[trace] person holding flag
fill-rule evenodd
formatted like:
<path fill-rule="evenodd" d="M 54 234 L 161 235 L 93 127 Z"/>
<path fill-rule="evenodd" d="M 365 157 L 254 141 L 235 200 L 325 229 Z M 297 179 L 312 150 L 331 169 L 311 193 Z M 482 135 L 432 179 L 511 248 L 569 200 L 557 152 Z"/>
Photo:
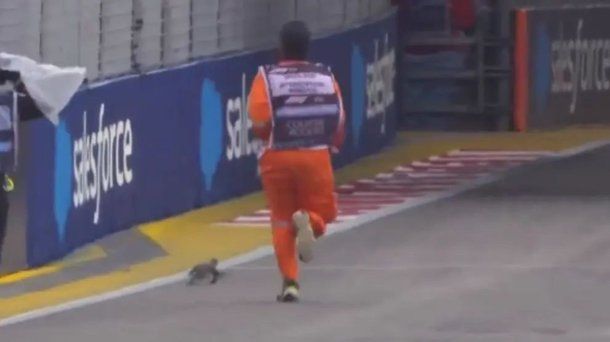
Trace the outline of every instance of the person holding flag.
<path fill-rule="evenodd" d="M 68 103 L 85 79 L 85 69 L 76 67 L 70 68 L 62 68 L 47 64 L 40 64 L 26 57 L 5 53 L 0 53 L 0 196 L 0 259 L 7 230 L 7 224 L 9 209 L 9 203 L 8 192 L 12 191 L 14 184 L 9 174 L 16 170 L 18 157 L 19 121 L 44 117 L 56 125 L 59 123 L 59 114 Z"/>

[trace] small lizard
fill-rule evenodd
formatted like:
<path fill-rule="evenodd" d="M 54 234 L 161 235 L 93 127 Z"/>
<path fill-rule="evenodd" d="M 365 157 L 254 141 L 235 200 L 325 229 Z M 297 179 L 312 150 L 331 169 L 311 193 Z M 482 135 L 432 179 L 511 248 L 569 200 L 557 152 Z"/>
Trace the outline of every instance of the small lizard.
<path fill-rule="evenodd" d="M 215 284 L 220 276 L 221 276 L 221 272 L 217 271 L 218 261 L 215 257 L 208 262 L 202 263 L 194 266 L 189 273 L 189 280 L 187 285 L 193 285 L 198 282 L 202 280 L 210 274 L 211 274 L 212 278 L 210 283 Z"/>

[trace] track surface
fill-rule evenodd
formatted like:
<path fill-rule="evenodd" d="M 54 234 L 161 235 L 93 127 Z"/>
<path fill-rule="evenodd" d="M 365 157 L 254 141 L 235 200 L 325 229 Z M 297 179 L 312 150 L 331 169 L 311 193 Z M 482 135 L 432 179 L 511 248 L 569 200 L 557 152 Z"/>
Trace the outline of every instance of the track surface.
<path fill-rule="evenodd" d="M 534 165 L 518 170 L 503 180 L 456 197 L 406 211 L 344 234 L 332 236 L 318 244 L 316 259 L 302 274 L 303 301 L 297 305 L 284 305 L 273 302 L 280 283 L 271 257 L 232 270 L 218 285 L 189 288 L 178 284 L 0 329 L 0 342 L 50 342 L 281 341 L 610 341 L 610 146 L 567 159 Z"/>

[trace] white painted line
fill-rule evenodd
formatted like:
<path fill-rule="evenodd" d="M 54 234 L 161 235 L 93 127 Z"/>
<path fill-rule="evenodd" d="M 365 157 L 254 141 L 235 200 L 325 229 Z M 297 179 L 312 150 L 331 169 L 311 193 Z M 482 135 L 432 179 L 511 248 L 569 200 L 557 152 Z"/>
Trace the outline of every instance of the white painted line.
<path fill-rule="evenodd" d="M 359 215 L 340 215 L 337 217 L 337 221 L 347 221 L 356 219 Z"/>
<path fill-rule="evenodd" d="M 438 173 L 447 173 L 449 172 L 447 168 L 430 167 L 428 168 L 417 168 L 413 170 L 419 170 L 427 172 Z"/>
<path fill-rule="evenodd" d="M 478 174 L 487 173 L 501 169 L 505 169 L 508 167 L 506 164 L 501 166 L 483 165 L 477 165 L 472 167 L 464 168 L 459 168 L 455 167 L 447 168 L 444 173 L 436 172 L 435 175 L 444 174 L 448 176 L 458 177 L 466 175 L 474 175 Z M 408 178 L 410 174 L 427 173 L 429 169 L 415 169 L 415 171 L 406 172 L 398 171 L 395 174 L 395 179 L 403 179 Z"/>
<path fill-rule="evenodd" d="M 397 178 L 377 183 L 377 184 L 392 185 L 416 186 L 435 185 L 435 186 L 442 185 L 453 185 L 459 182 L 463 181 L 463 179 L 459 179 L 453 180 L 449 179 L 429 178 L 419 177 L 421 178 L 410 178 L 402 176 Z"/>
<path fill-rule="evenodd" d="M 479 168 L 478 164 L 471 162 L 466 161 L 464 162 L 456 162 L 455 159 L 440 159 L 436 160 L 429 160 L 430 166 L 427 167 L 437 167 L 452 168 L 463 169 L 467 170 L 475 168 Z M 416 167 L 426 167 L 424 166 L 413 166 Z M 495 162 L 496 165 L 501 163 Z"/>
<path fill-rule="evenodd" d="M 375 200 L 374 198 L 368 199 L 339 199 L 337 204 L 341 207 L 352 207 L 373 206 L 377 206 L 394 203 L 403 201 L 405 197 L 398 197 L 390 200 Z"/>
<path fill-rule="evenodd" d="M 340 217 L 348 217 L 357 216 L 362 214 L 365 212 L 362 210 L 349 210 L 347 211 L 341 211 L 338 216 L 337 220 L 339 220 Z"/>
<path fill-rule="evenodd" d="M 385 199 L 387 197 L 398 198 L 402 197 L 402 192 L 393 192 L 387 191 L 383 192 L 379 191 L 357 191 L 349 195 L 357 198 L 358 197 L 380 197 Z"/>
<path fill-rule="evenodd" d="M 425 167 L 414 166 L 412 172 L 426 171 L 435 172 L 471 173 L 479 171 L 485 171 L 492 168 L 503 167 L 506 165 L 495 165 L 491 164 L 482 166 L 477 164 L 477 165 L 462 166 L 458 167 L 454 166 L 447 166 L 446 164 L 438 163 L 433 166 L 429 166 Z M 398 169 L 396 172 L 401 173 Z"/>
<path fill-rule="evenodd" d="M 357 180 L 356 183 L 369 184 L 373 184 L 381 182 L 379 180 L 369 179 L 359 179 L 361 180 Z"/>
<path fill-rule="evenodd" d="M 610 144 L 610 140 L 599 140 L 601 141 L 596 141 L 589 143 L 583 145 L 558 152 L 549 154 L 550 157 L 559 158 L 565 158 L 583 153 L 597 149 L 605 146 Z"/>
<path fill-rule="evenodd" d="M 446 168 L 440 165 L 435 165 L 437 166 L 430 166 L 420 167 L 416 166 L 412 167 L 403 167 L 395 169 L 395 173 L 409 173 L 417 172 L 440 173 L 447 173 L 454 172 L 456 171 L 454 167 L 450 168 Z"/>
<path fill-rule="evenodd" d="M 430 157 L 430 160 L 435 161 L 446 161 L 469 162 L 502 162 L 517 161 L 521 161 L 525 162 L 534 160 L 540 158 L 536 156 L 496 156 L 498 157 L 490 156 L 485 157 L 469 156 L 445 156 L 441 157 L 437 156 L 435 157 Z"/>
<path fill-rule="evenodd" d="M 404 265 L 372 266 L 334 265 L 321 265 L 317 266 L 307 265 L 302 265 L 301 269 L 305 271 L 376 271 L 383 272 L 390 271 L 407 272 L 411 271 L 432 270 L 453 269 L 476 270 L 539 270 L 552 269 L 575 270 L 584 270 L 610 272 L 610 267 L 604 266 L 566 265 L 546 264 L 527 264 L 510 263 L 504 264 L 500 263 L 496 264 L 488 264 L 483 263 L 479 264 L 426 264 Z M 232 268 L 233 270 L 268 271 L 277 271 L 277 266 L 237 266 Z"/>
<path fill-rule="evenodd" d="M 419 161 L 415 161 L 410 164 L 410 165 L 418 167 L 429 167 L 434 165 L 434 164 L 426 162 Z"/>
<path fill-rule="evenodd" d="M 49 307 L 35 310 L 0 320 L 0 327 L 6 326 L 39 318 L 66 311 L 135 294 L 186 280 L 187 271 L 156 279 L 103 294 L 88 297 Z M 355 229 L 387 216 L 437 201 L 450 198 L 462 193 L 493 182 L 503 177 L 505 173 L 500 173 L 482 178 L 454 188 L 449 191 L 431 194 L 420 198 L 409 199 L 402 203 L 384 208 L 361 216 L 354 220 L 334 225 L 325 235 L 332 235 Z M 253 251 L 230 259 L 220 263 L 219 268 L 226 269 L 247 263 L 273 254 L 272 246 L 264 246 Z M 562 159 L 599 148 L 606 145 L 610 144 L 610 140 L 591 143 L 580 147 L 553 154 L 554 159 Z"/>
<path fill-rule="evenodd" d="M 530 151 L 506 150 L 454 150 L 447 153 L 451 156 L 453 155 L 464 156 L 543 156 L 551 154 L 549 151 L 538 151 L 534 150 Z"/>
<path fill-rule="evenodd" d="M 408 172 L 413 171 L 415 170 L 411 167 L 405 166 L 399 166 L 393 169 L 395 170 L 393 171 L 398 172 Z"/>
<path fill-rule="evenodd" d="M 382 179 L 392 178 L 395 176 L 391 173 L 380 173 L 376 175 L 375 178 Z"/>
<path fill-rule="evenodd" d="M 366 187 L 362 186 L 357 188 L 358 189 L 383 190 L 390 190 L 403 191 L 408 190 L 410 189 L 410 185 L 406 186 L 405 185 L 393 184 L 386 184 L 388 185 L 382 184 L 377 184 L 375 185 Z"/>
<path fill-rule="evenodd" d="M 451 168 L 441 172 L 427 169 L 417 169 L 413 171 L 408 172 L 404 172 L 396 171 L 396 178 L 387 181 L 400 180 L 404 181 L 414 177 L 425 178 L 426 176 L 430 178 L 457 178 L 466 176 L 477 175 L 488 173 L 495 170 L 488 167 L 476 167 L 478 168 L 465 169 Z"/>
<path fill-rule="evenodd" d="M 441 173 L 421 172 L 405 172 L 404 174 L 409 177 L 414 178 L 464 178 L 467 176 L 481 174 L 484 172 L 476 173 L 465 174 L 449 173 Z"/>
<path fill-rule="evenodd" d="M 355 188 L 355 186 L 350 184 L 343 184 L 345 185 L 340 185 L 338 188 L 338 189 L 343 190 L 351 190 Z"/>
<path fill-rule="evenodd" d="M 398 175 L 396 175 L 396 177 L 391 179 L 377 180 L 363 180 L 365 181 L 360 180 L 356 181 L 357 186 L 358 185 L 378 185 L 399 184 L 403 184 L 407 185 L 415 183 L 414 182 L 414 180 L 402 177 L 402 178 Z"/>
<path fill-rule="evenodd" d="M 339 215 L 351 216 L 355 215 L 358 216 L 366 213 L 369 212 L 380 209 L 380 207 L 376 207 L 374 208 L 366 208 L 347 210 L 340 211 L 340 213 Z"/>
<path fill-rule="evenodd" d="M 86 306 L 111 300 L 143 292 L 149 290 L 177 283 L 183 281 L 187 278 L 187 271 L 164 277 L 155 279 L 142 283 L 126 287 L 118 290 L 76 300 L 57 305 L 28 312 L 8 318 L 0 320 L 0 327 L 3 327 L 47 316 L 54 314 L 79 308 Z M 264 246 L 247 253 L 241 255 L 224 261 L 219 264 L 219 269 L 226 269 L 252 261 L 272 254 L 273 250 L 271 246 Z"/>
<path fill-rule="evenodd" d="M 468 163 L 464 163 L 456 161 L 440 160 L 429 160 L 425 162 L 421 161 L 415 161 L 408 165 L 413 167 L 420 168 L 434 167 L 453 168 L 463 168 L 468 169 L 472 168 L 472 165 Z M 450 160 L 455 160 L 454 158 Z M 441 157 L 436 157 L 439 158 Z"/>
<path fill-rule="evenodd" d="M 381 197 L 378 195 L 371 195 L 371 196 L 364 194 L 357 195 L 351 194 L 342 194 L 338 196 L 338 200 L 341 204 L 341 202 L 374 203 L 380 203 L 391 202 L 404 199 L 406 197 L 418 196 L 420 194 L 414 193 L 405 193 L 396 195 L 392 193 L 387 193 L 387 196 Z"/>
<path fill-rule="evenodd" d="M 349 203 L 338 203 L 339 210 L 339 214 L 341 214 L 348 211 L 351 212 L 358 210 L 368 209 L 377 207 L 382 206 L 378 204 L 362 203 L 354 202 L 356 203 L 351 203 L 347 202 Z"/>
<path fill-rule="evenodd" d="M 411 190 L 420 192 L 421 191 L 439 190 L 443 190 L 454 186 L 458 184 L 456 183 L 452 184 L 454 185 L 447 185 L 439 184 L 441 185 L 435 184 L 426 184 L 414 185 L 409 189 Z"/>

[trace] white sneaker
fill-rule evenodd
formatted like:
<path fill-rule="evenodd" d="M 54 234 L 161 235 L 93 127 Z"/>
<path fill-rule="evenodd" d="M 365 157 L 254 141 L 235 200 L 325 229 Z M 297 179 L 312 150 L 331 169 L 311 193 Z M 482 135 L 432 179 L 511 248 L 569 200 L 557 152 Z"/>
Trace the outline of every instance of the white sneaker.
<path fill-rule="evenodd" d="M 281 294 L 276 297 L 278 302 L 290 303 L 299 302 L 299 288 L 297 283 L 293 281 L 284 281 L 284 282 Z"/>
<path fill-rule="evenodd" d="M 296 230 L 297 236 L 297 243 L 299 256 L 300 260 L 306 263 L 311 261 L 313 258 L 313 243 L 315 242 L 315 238 L 313 230 L 311 226 L 309 213 L 301 210 L 294 213 L 292 218 L 294 226 Z"/>

